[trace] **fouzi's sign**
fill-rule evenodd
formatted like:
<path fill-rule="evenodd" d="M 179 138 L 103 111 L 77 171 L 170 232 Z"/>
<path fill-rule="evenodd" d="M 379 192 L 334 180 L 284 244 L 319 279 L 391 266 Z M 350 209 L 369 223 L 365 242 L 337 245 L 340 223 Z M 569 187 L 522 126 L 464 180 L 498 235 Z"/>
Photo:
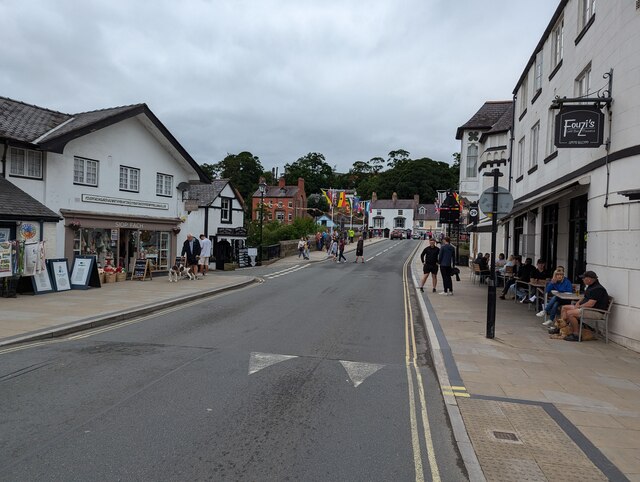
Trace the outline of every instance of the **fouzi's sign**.
<path fill-rule="evenodd" d="M 561 108 L 559 114 L 556 115 L 555 136 L 555 145 L 559 148 L 588 148 L 599 147 L 603 144 L 604 121 L 604 115 L 598 106 L 566 106 Z"/>

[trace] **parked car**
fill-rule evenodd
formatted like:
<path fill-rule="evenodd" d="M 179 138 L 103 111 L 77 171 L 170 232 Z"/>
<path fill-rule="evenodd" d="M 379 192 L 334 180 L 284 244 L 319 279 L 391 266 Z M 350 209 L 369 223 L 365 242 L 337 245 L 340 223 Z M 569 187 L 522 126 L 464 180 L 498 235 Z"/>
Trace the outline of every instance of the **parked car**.
<path fill-rule="evenodd" d="M 390 239 L 404 239 L 406 235 L 405 231 L 400 229 L 395 229 L 391 232 L 390 237 Z"/>
<path fill-rule="evenodd" d="M 422 237 L 422 235 L 418 233 L 414 233 L 412 237 L 414 239 L 421 239 Z"/>

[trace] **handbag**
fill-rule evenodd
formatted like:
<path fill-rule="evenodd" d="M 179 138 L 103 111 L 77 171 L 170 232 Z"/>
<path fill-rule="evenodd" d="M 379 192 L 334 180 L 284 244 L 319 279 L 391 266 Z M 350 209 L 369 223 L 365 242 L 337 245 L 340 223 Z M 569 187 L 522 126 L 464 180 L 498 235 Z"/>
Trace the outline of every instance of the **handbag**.
<path fill-rule="evenodd" d="M 457 267 L 453 267 L 452 270 L 452 274 L 456 277 L 456 281 L 460 282 L 460 269 Z"/>

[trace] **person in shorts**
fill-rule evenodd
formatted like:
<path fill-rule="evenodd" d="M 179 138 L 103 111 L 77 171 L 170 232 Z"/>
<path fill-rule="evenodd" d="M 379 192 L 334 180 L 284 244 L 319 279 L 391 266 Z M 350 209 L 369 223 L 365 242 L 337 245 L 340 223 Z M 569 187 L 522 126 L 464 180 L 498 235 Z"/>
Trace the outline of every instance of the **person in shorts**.
<path fill-rule="evenodd" d="M 435 244 L 435 240 L 433 237 L 429 239 L 429 245 L 421 252 L 421 260 L 423 264 L 423 276 L 419 288 L 420 292 L 424 292 L 424 286 L 430 274 L 432 275 L 432 282 L 433 292 L 436 292 L 438 268 L 438 258 L 440 250 Z"/>
<path fill-rule="evenodd" d="M 201 234 L 200 237 L 201 253 L 198 259 L 199 270 L 203 277 L 205 276 L 209 268 L 210 257 L 211 251 L 211 241 L 203 234 Z"/>

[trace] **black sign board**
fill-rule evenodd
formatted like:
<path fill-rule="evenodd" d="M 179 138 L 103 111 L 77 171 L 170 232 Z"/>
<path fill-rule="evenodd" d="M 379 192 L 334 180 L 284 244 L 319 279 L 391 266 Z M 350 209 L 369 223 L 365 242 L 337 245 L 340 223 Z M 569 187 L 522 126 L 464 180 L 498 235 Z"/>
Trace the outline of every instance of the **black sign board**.
<path fill-rule="evenodd" d="M 90 287 L 101 287 L 100 278 L 95 257 L 90 255 L 85 256 L 81 255 L 75 256 L 70 280 L 72 289 L 87 289 Z"/>
<path fill-rule="evenodd" d="M 238 262 L 238 266 L 241 268 L 247 267 L 251 266 L 250 259 L 248 252 L 248 248 L 244 247 L 246 248 L 239 248 L 238 251 L 237 258 Z"/>
<path fill-rule="evenodd" d="M 134 270 L 132 276 L 132 280 L 134 279 L 144 281 L 147 277 L 152 280 L 152 276 L 150 268 L 150 263 L 148 259 L 143 258 L 141 259 L 136 259 L 134 266 Z"/>
<path fill-rule="evenodd" d="M 247 229 L 243 227 L 219 227 L 217 230 L 217 235 L 222 236 L 230 236 L 247 237 Z"/>
<path fill-rule="evenodd" d="M 460 217 L 460 206 L 451 192 L 448 192 L 439 209 L 439 222 L 442 224 L 458 224 Z"/>
<path fill-rule="evenodd" d="M 65 257 L 60 259 L 48 259 L 47 261 L 48 269 L 50 273 L 52 284 L 55 291 L 65 291 L 71 289 L 67 260 Z"/>
<path fill-rule="evenodd" d="M 600 108 L 596 106 L 578 105 L 572 106 L 564 106 L 556 116 L 555 123 L 555 145 L 559 148 L 594 148 L 599 147 L 603 144 L 604 121 L 605 117 Z"/>

